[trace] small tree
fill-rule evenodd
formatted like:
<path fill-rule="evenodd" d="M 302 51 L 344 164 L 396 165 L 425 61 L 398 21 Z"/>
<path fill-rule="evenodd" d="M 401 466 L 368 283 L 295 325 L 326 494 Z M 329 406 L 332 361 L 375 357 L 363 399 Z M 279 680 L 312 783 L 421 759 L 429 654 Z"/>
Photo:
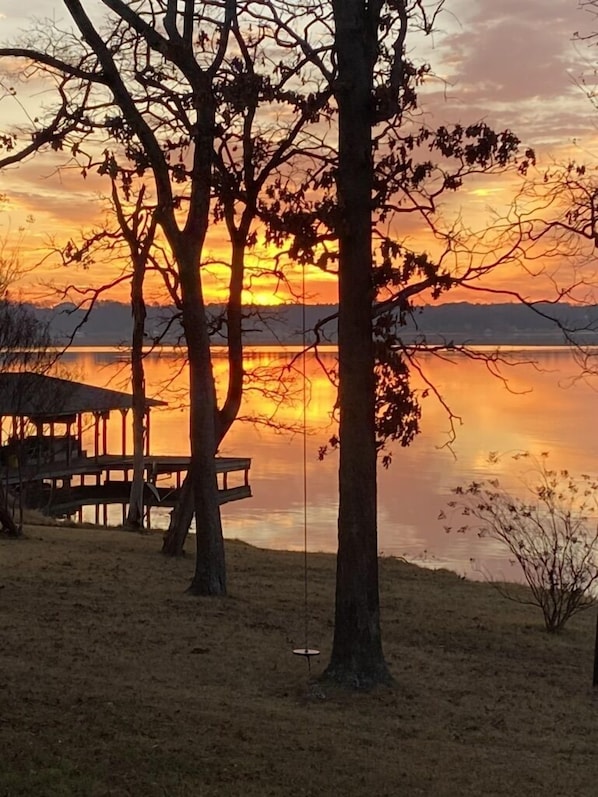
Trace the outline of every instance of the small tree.
<path fill-rule="evenodd" d="M 448 506 L 466 518 L 465 524 L 457 529 L 445 525 L 445 531 L 465 532 L 471 528 L 477 529 L 479 536 L 496 540 L 505 546 L 519 564 L 533 596 L 527 599 L 501 588 L 501 593 L 512 599 L 541 607 L 547 632 L 553 633 L 562 630 L 570 617 L 595 603 L 594 588 L 598 579 L 598 481 L 586 474 L 575 477 L 566 471 L 549 468 L 546 452 L 537 458 L 524 453 L 515 455 L 512 459 L 532 461 L 533 467 L 522 480 L 528 497 L 518 497 L 502 488 L 497 478 L 478 481 L 454 489 L 455 498 Z M 499 458 L 492 454 L 491 461 L 496 462 Z"/>
<path fill-rule="evenodd" d="M 44 372 L 49 366 L 51 361 L 50 338 L 46 327 L 36 319 L 34 312 L 23 303 L 11 301 L 6 294 L 0 294 L 0 372 L 17 371 Z M 19 523 L 15 521 L 10 507 L 9 494 L 7 489 L 0 478 L 0 532 L 5 532 L 8 536 L 17 537 L 21 534 L 22 512 L 22 484 L 19 485 Z M 0 285 L 3 277 L 2 264 L 0 260 Z M 15 395 L 14 399 L 18 402 L 23 396 Z"/>

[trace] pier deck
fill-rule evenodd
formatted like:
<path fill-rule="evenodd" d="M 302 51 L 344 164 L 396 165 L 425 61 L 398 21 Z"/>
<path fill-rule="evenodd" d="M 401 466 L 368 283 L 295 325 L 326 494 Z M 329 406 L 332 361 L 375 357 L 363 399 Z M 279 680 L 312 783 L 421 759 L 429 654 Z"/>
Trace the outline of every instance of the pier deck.
<path fill-rule="evenodd" d="M 32 372 L 8 372 L 0 374 L 0 481 L 7 492 L 19 493 L 24 505 L 49 514 L 73 514 L 87 505 L 103 506 L 105 517 L 108 504 L 122 504 L 124 514 L 130 495 L 134 458 L 126 449 L 131 434 L 127 429 L 127 417 L 134 403 L 130 394 Z M 164 401 L 145 397 L 144 402 L 144 504 L 148 512 L 154 506 L 174 506 L 190 464 L 189 456 L 150 454 L 150 409 L 167 406 Z M 249 472 L 252 459 L 241 457 L 215 457 L 220 504 L 250 497 Z M 121 417 L 121 453 L 108 453 L 108 422 L 115 410 Z"/>
<path fill-rule="evenodd" d="M 7 467 L 0 468 L 0 477 L 4 485 L 12 488 L 22 485 L 26 495 L 26 505 L 52 515 L 72 514 L 81 507 L 91 505 L 126 504 L 129 499 L 134 458 L 130 455 L 103 454 L 96 457 L 79 457 L 69 462 L 48 462 L 34 465 L 30 463 L 21 468 Z M 144 503 L 146 507 L 173 507 L 177 501 L 184 476 L 188 470 L 190 460 L 189 456 L 165 455 L 152 455 L 144 457 Z M 249 481 L 250 458 L 236 457 L 215 457 L 220 504 L 252 497 Z M 171 476 L 171 484 L 159 484 L 157 480 Z"/>
<path fill-rule="evenodd" d="M 125 473 L 133 470 L 133 455 L 104 454 L 96 457 L 79 457 L 68 463 L 64 461 L 25 465 L 19 474 L 18 468 L 5 467 L 1 469 L 4 483 L 8 485 L 15 485 L 22 481 L 53 479 L 67 479 L 76 476 L 89 476 L 118 471 Z M 144 457 L 145 469 L 148 482 L 154 476 L 182 473 L 188 470 L 190 458 L 186 456 L 168 455 L 150 455 Z M 237 457 L 215 457 L 216 472 L 223 475 L 234 472 L 243 472 L 247 481 L 251 462 L 251 458 Z"/>

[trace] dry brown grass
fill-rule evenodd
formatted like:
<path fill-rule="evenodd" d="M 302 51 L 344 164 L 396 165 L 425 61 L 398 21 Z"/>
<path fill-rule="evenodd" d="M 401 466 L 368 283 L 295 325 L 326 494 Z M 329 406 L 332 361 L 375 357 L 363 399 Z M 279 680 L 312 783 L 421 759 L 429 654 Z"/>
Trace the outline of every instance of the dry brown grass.
<path fill-rule="evenodd" d="M 297 554 L 263 551 L 236 542 L 228 545 L 230 598 L 200 600 L 183 593 L 193 568 L 192 557 L 177 561 L 161 558 L 158 538 L 105 530 L 31 527 L 25 541 L 0 540 L 0 616 L 2 648 L 0 671 L 0 795 L 264 796 L 269 795 L 408 795 L 594 797 L 598 792 L 597 699 L 591 688 L 594 616 L 577 617 L 562 636 L 546 635 L 538 611 L 505 601 L 488 585 L 467 582 L 447 572 L 431 572 L 388 559 L 382 561 L 384 641 L 397 687 L 360 695 L 335 692 L 308 678 L 305 662 L 292 656 L 291 648 L 303 644 L 302 557 Z M 310 557 L 310 643 L 324 650 L 313 669 L 316 676 L 323 669 L 330 646 L 334 571 L 332 556 Z"/>

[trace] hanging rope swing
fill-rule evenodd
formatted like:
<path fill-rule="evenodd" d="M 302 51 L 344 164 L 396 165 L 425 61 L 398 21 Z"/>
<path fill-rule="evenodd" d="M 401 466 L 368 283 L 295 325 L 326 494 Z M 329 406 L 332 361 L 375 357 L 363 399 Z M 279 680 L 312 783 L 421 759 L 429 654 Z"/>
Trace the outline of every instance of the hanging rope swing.
<path fill-rule="evenodd" d="M 308 583 L 308 490 L 307 467 L 307 399 L 306 346 L 307 339 L 306 326 L 305 293 L 305 266 L 302 272 L 302 345 L 301 366 L 302 388 L 302 432 L 303 450 L 302 454 L 303 480 L 303 547 L 304 613 L 304 647 L 294 649 L 292 654 L 304 658 L 308 665 L 308 669 L 311 669 L 311 659 L 319 655 L 320 651 L 309 646 L 309 607 L 308 600 L 309 596 Z"/>

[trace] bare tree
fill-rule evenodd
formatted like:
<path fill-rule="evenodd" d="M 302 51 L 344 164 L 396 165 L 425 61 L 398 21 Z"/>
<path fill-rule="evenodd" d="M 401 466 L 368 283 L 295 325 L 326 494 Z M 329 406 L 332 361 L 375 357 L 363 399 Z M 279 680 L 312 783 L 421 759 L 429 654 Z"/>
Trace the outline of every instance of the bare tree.
<path fill-rule="evenodd" d="M 31 308 L 20 301 L 12 301 L 9 296 L 9 288 L 17 273 L 18 259 L 13 253 L 5 269 L 0 257 L 0 372 L 19 371 L 44 372 L 52 363 L 51 341 L 46 325 L 40 322 Z M 9 536 L 16 537 L 20 535 L 22 522 L 22 488 L 19 492 L 19 518 L 17 523 L 9 506 L 9 494 L 0 476 L 0 529 Z M 17 410 L 19 401 L 23 398 L 17 395 L 14 398 Z M 10 454 L 9 446 L 2 452 L 7 458 Z M 8 461 L 1 464 L 9 465 Z"/>
<path fill-rule="evenodd" d="M 225 65 L 224 75 L 219 85 L 218 118 L 220 122 L 214 150 L 214 189 L 213 222 L 225 226 L 230 248 L 229 274 L 225 306 L 221 316 L 211 318 L 212 333 L 226 344 L 228 361 L 228 382 L 225 396 L 217 418 L 217 443 L 221 443 L 239 413 L 243 390 L 243 327 L 253 320 L 266 324 L 266 319 L 256 319 L 250 305 L 242 299 L 245 288 L 264 271 L 271 271 L 272 267 L 252 268 L 248 279 L 247 254 L 255 249 L 261 236 L 281 244 L 292 231 L 291 225 L 281 225 L 280 208 L 275 188 L 292 179 L 296 195 L 302 195 L 314 175 L 310 173 L 301 178 L 298 161 L 309 162 L 316 146 L 320 156 L 326 149 L 316 127 L 330 116 L 331 87 L 311 85 L 306 89 L 300 82 L 305 58 L 292 42 L 285 47 L 284 69 L 280 68 L 271 52 L 279 21 L 271 18 L 268 26 L 249 26 L 249 21 L 235 18 L 232 24 L 232 34 L 237 52 Z M 171 516 L 171 522 L 162 550 L 172 556 L 182 553 L 184 541 L 193 513 L 189 484 L 187 479 L 183 486 L 181 499 Z M 283 270 L 274 263 L 276 279 L 286 285 L 287 279 Z M 250 17 L 261 4 L 247 5 Z"/>
<path fill-rule="evenodd" d="M 146 308 L 143 289 L 146 270 L 156 230 L 156 215 L 154 209 L 146 210 L 144 206 L 145 186 L 141 187 L 129 216 L 126 213 L 116 186 L 113 181 L 112 192 L 112 199 L 121 232 L 128 246 L 132 265 L 131 286 L 131 308 L 133 319 L 133 326 L 131 342 L 131 363 L 133 434 L 133 475 L 126 524 L 131 528 L 142 528 L 144 515 L 143 503 L 145 463 L 144 455 L 145 444 L 146 394 L 145 388 L 144 355 Z"/>
<path fill-rule="evenodd" d="M 530 590 L 529 594 L 516 593 L 506 585 L 495 584 L 502 595 L 515 601 L 535 605 L 541 609 L 547 631 L 553 633 L 561 631 L 572 616 L 595 605 L 594 587 L 598 578 L 598 531 L 595 524 L 597 481 L 586 473 L 576 476 L 566 470 L 551 468 L 546 452 L 538 459 L 522 453 L 511 456 L 514 461 L 527 463 L 527 467 L 520 479 L 524 491 L 506 490 L 496 478 L 476 481 L 452 489 L 455 496 L 448 504 L 450 517 L 456 512 L 463 519 L 458 529 L 444 525 L 445 531 L 466 532 L 473 529 L 480 537 L 492 539 L 504 546 L 519 565 Z M 500 458 L 495 453 L 489 460 L 495 464 Z M 439 519 L 447 519 L 444 511 Z"/>
<path fill-rule="evenodd" d="M 169 287 L 181 314 L 190 372 L 190 490 L 198 529 L 196 571 L 190 590 L 203 594 L 223 594 L 226 589 L 224 554 L 214 460 L 217 447 L 238 411 L 242 393 L 241 300 L 245 251 L 256 238 L 251 224 L 260 216 L 257 198 L 274 171 L 294 154 L 300 126 L 312 120 L 314 108 L 306 104 L 299 79 L 294 84 L 286 71 L 281 71 L 278 83 L 255 69 L 259 53 L 274 42 L 276 34 L 240 24 L 238 4 L 232 0 L 206 4 L 192 0 L 161 3 L 155 0 L 139 7 L 117 0 L 101 0 L 109 15 L 101 28 L 95 24 L 79 0 L 63 0 L 77 31 L 44 52 L 33 46 L 0 49 L 0 56 L 25 59 L 37 70 L 68 82 L 67 111 L 78 123 L 67 141 L 86 174 L 95 169 L 118 185 L 125 199 L 139 180 L 151 180 L 157 224 L 177 273 L 169 272 Z M 202 255 L 211 215 L 214 192 L 217 196 L 213 214 L 227 225 L 231 238 L 230 292 L 226 320 L 230 369 L 228 393 L 220 410 L 217 405 L 210 355 L 210 325 L 206 311 L 201 275 Z M 282 134 L 263 135 L 254 123 L 264 100 L 272 108 L 283 101 L 301 121 L 282 125 Z M 242 144 L 242 155 L 231 157 L 233 136 Z M 190 512 L 180 513 L 178 526 L 186 530 Z M 98 137 L 104 145 L 98 160 Z M 240 169 L 229 169 L 232 162 L 240 163 Z"/>
<path fill-rule="evenodd" d="M 74 108 L 82 98 L 91 100 L 77 109 L 81 117 L 85 115 L 88 128 L 104 128 L 112 140 L 118 139 L 122 146 L 105 149 L 100 171 L 118 179 L 126 192 L 135 176 L 151 174 L 158 222 L 176 261 L 181 295 L 182 318 L 190 367 L 190 439 L 194 505 L 198 524 L 196 569 L 190 590 L 196 593 L 217 595 L 226 593 L 225 561 L 214 458 L 216 451 L 215 419 L 217 410 L 203 292 L 198 268 L 209 222 L 213 143 L 215 131 L 215 79 L 226 52 L 236 5 L 233 1 L 205 5 L 186 0 L 182 7 L 177 2 L 153 3 L 137 8 L 120 0 L 102 0 L 110 16 L 101 28 L 91 18 L 80 0 L 64 0 L 64 6 L 78 31 L 80 45 L 74 36 L 71 51 L 51 55 L 31 48 L 3 48 L 0 55 L 27 59 L 53 73 L 79 79 L 85 86 L 84 96 L 73 97 Z M 195 47 L 198 38 L 202 43 L 198 51 Z"/>

